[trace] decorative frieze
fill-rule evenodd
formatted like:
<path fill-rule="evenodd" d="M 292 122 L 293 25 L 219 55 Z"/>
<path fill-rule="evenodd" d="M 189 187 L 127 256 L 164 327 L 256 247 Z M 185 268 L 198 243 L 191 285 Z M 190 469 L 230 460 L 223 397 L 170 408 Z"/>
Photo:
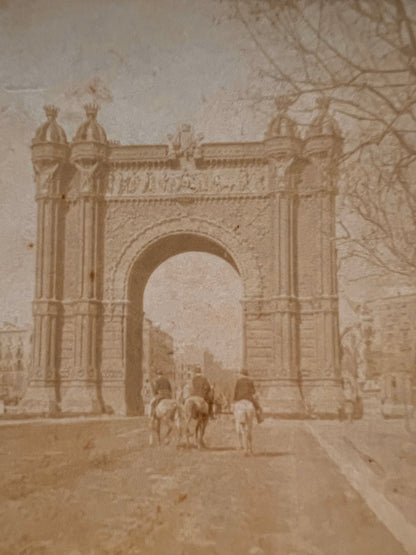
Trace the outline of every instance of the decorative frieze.
<path fill-rule="evenodd" d="M 204 170 L 182 169 L 171 169 L 161 168 L 145 169 L 132 165 L 127 167 L 112 165 L 109 172 L 106 193 L 108 197 L 117 196 L 159 196 L 193 194 L 217 194 L 254 193 L 266 193 L 268 189 L 265 165 L 246 165 L 242 167 L 210 168 Z"/>

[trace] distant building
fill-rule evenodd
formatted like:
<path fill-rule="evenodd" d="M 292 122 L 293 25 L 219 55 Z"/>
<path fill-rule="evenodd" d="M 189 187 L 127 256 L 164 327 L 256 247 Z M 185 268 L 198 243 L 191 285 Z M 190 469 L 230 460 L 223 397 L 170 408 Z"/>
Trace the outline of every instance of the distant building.
<path fill-rule="evenodd" d="M 32 330 L 30 326 L 20 327 L 13 323 L 8 322 L 4 322 L 0 329 L 0 399 L 7 404 L 15 404 L 22 398 L 27 386 L 28 378 L 28 373 L 31 361 L 31 340 Z"/>
<path fill-rule="evenodd" d="M 229 403 L 232 401 L 236 379 L 239 371 L 225 368 L 221 362 L 215 359 L 214 355 L 209 350 L 205 350 L 204 353 L 204 365 L 203 363 L 204 372 L 211 384 L 215 385 L 215 391 L 219 394 L 224 395 L 227 399 Z"/>
<path fill-rule="evenodd" d="M 197 366 L 203 369 L 204 357 L 204 351 L 201 347 L 194 345 L 180 345 L 175 352 L 175 384 L 178 389 L 182 389 L 186 383 L 188 383 L 192 378 L 192 377 Z"/>
<path fill-rule="evenodd" d="M 371 327 L 372 335 L 367 360 L 368 364 L 367 377 L 370 381 L 378 381 L 380 388 L 380 394 L 382 405 L 382 411 L 385 416 L 400 416 L 404 414 L 408 406 L 414 403 L 413 389 L 416 384 L 416 293 L 407 295 L 391 296 L 365 303 L 368 309 L 364 316 L 367 322 L 367 326 Z"/>

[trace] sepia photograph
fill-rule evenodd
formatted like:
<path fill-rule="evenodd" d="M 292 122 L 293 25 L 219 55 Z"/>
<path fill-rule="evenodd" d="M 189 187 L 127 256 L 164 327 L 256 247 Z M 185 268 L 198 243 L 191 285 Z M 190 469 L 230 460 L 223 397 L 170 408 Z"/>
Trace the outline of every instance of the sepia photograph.
<path fill-rule="evenodd" d="M 416 555 L 416 0 L 0 0 L 0 555 Z"/>

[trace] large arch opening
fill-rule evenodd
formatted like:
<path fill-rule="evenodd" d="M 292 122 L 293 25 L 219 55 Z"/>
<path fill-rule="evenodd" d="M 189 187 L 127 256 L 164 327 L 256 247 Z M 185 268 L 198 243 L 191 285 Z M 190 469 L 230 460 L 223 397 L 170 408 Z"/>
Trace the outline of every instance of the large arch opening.
<path fill-rule="evenodd" d="M 144 374 L 148 378 L 148 361 L 144 355 L 149 346 L 145 343 L 149 329 L 149 321 L 145 316 L 145 292 L 150 281 L 149 290 L 154 277 L 162 273 L 163 266 L 172 267 L 172 264 L 180 262 L 187 253 L 189 257 L 198 257 L 200 276 L 202 259 L 206 259 L 207 275 L 202 276 L 202 282 L 198 284 L 200 291 L 198 302 L 177 315 L 176 322 L 170 322 L 170 326 L 161 317 L 154 324 L 159 325 L 162 332 L 167 332 L 176 340 L 175 347 L 181 349 L 184 345 L 180 345 L 181 333 L 175 333 L 175 325 L 184 332 L 186 326 L 183 320 L 196 318 L 196 327 L 201 330 L 201 317 L 204 313 L 204 309 L 212 312 L 212 305 L 218 301 L 216 315 L 221 314 L 221 293 L 216 300 L 216 288 L 221 290 L 223 301 L 226 293 L 222 283 L 216 287 L 217 279 L 210 279 L 210 267 L 215 266 L 215 273 L 229 266 L 234 278 L 234 287 L 238 288 L 238 308 L 240 312 L 239 357 L 233 357 L 239 361 L 236 366 L 240 363 L 243 351 L 243 325 L 240 301 L 243 291 L 241 273 L 236 262 L 223 246 L 205 236 L 192 233 L 179 233 L 157 239 L 141 253 L 136 258 L 129 273 L 128 284 L 128 311 L 126 337 L 126 369 L 125 390 L 127 414 L 135 414 L 143 412 L 143 400 L 141 395 Z M 227 357 L 221 356 L 221 349 L 209 347 L 213 345 L 212 333 L 207 329 L 206 337 L 196 347 L 209 353 L 219 362 L 227 366 Z M 187 260 L 188 273 L 192 271 L 192 260 Z M 206 323 L 207 328 L 216 326 L 212 319 Z M 226 322 L 221 322 L 222 326 L 226 330 Z M 183 280 L 189 286 L 190 280 Z M 176 373 L 172 378 L 178 380 Z M 149 313 L 149 302 L 146 309 Z M 190 337 L 191 342 L 196 337 Z M 223 271 L 224 277 L 228 273 Z"/>

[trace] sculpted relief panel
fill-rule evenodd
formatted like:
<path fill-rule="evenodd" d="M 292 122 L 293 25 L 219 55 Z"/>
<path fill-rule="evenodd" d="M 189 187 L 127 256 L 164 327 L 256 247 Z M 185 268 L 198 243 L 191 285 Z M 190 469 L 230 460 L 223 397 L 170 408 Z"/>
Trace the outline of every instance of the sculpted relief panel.
<path fill-rule="evenodd" d="M 110 169 L 107 187 L 107 195 L 112 196 L 170 195 L 195 193 L 202 194 L 267 193 L 266 164 L 240 164 L 239 167 L 211 167 L 205 170 L 201 170 L 190 168 L 179 169 L 163 168 L 145 168 L 132 165 L 113 165 Z"/>
<path fill-rule="evenodd" d="M 123 298 L 124 292 L 113 290 L 114 281 L 112 277 L 119 263 L 120 255 L 133 244 L 137 246 L 133 258 L 138 255 L 151 242 L 157 238 L 180 232 L 191 232 L 211 238 L 219 244 L 224 244 L 225 248 L 231 255 L 235 255 L 237 263 L 242 252 L 251 252 L 251 256 L 257 260 L 261 273 L 268 254 L 270 238 L 270 216 L 266 199 L 250 199 L 250 214 L 243 199 L 241 209 L 235 206 L 235 200 L 230 200 L 234 204 L 232 208 L 227 201 L 215 200 L 196 202 L 183 205 L 173 199 L 171 201 L 154 203 L 150 214 L 145 204 L 130 202 L 109 206 L 106 217 L 106 258 L 104 283 L 106 297 Z M 264 285 L 268 289 L 269 281 L 263 275 Z M 258 291 L 257 285 L 254 290 Z"/>

